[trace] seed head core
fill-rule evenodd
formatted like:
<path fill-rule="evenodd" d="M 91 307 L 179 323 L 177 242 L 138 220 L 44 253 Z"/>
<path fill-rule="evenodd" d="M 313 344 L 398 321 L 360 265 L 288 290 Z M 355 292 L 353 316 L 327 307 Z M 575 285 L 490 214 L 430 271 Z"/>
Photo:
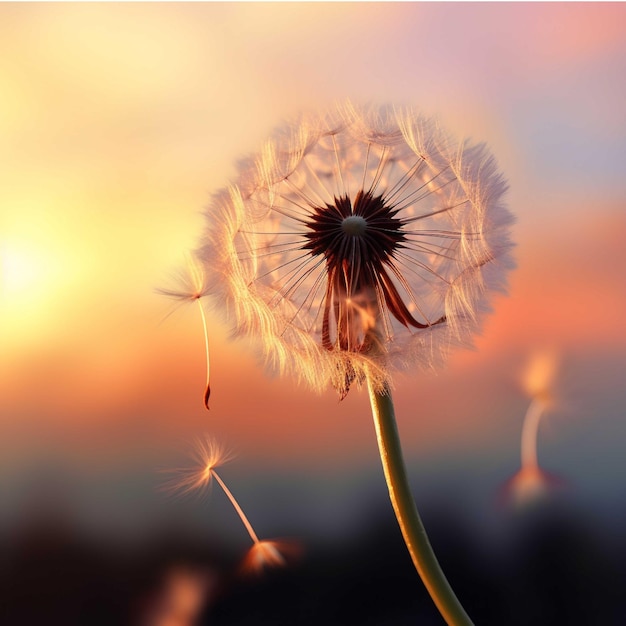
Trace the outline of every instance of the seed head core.
<path fill-rule="evenodd" d="M 364 234 L 367 228 L 367 223 L 366 219 L 359 215 L 351 215 L 345 218 L 344 218 L 341 224 L 341 229 L 347 234 L 354 236 L 360 236 Z"/>

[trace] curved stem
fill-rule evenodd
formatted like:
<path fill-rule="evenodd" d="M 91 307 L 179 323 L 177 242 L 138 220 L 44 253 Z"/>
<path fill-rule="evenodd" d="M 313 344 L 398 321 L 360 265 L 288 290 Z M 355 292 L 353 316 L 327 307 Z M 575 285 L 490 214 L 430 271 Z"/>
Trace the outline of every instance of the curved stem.
<path fill-rule="evenodd" d="M 375 391 L 369 380 L 368 386 L 380 455 L 392 505 L 407 547 L 417 571 L 441 614 L 449 626 L 471 626 L 473 623 L 463 608 L 447 580 L 437 560 L 421 520 L 411 493 L 402 454 L 393 405 L 389 389 L 386 386 L 382 393 Z"/>
<path fill-rule="evenodd" d="M 207 326 L 204 310 L 199 298 L 197 300 L 200 311 L 203 327 L 205 343 L 206 363 L 206 379 L 205 392 L 203 397 L 204 405 L 207 410 L 210 408 L 208 403 L 211 391 L 210 384 L 210 368 L 209 345 Z"/>
<path fill-rule="evenodd" d="M 254 544 L 259 544 L 259 539 L 247 517 L 234 497 L 232 493 L 214 469 L 211 469 L 211 474 L 219 484 L 235 509 L 249 534 Z"/>
<path fill-rule="evenodd" d="M 537 440 L 539 423 L 544 409 L 543 405 L 538 399 L 533 399 L 527 411 L 523 424 L 521 442 L 521 461 L 522 467 L 538 467 L 537 450 Z"/>

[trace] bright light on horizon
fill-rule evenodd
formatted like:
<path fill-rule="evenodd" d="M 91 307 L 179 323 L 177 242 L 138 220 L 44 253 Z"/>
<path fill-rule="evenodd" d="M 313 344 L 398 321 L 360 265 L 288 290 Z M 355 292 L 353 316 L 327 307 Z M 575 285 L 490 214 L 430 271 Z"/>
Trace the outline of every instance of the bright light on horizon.
<path fill-rule="evenodd" d="M 13 296 L 18 297 L 36 289 L 38 283 L 41 279 L 41 260 L 37 258 L 37 254 L 27 248 L 3 243 L 0 249 L 0 267 L 1 287 L 4 301 Z"/>
<path fill-rule="evenodd" d="M 50 241 L 46 247 L 39 241 L 22 238 L 17 236 L 0 242 L 0 318 L 2 326 L 2 333 L 5 338 L 18 339 L 38 328 L 50 327 L 51 318 L 56 317 L 62 312 L 59 303 L 62 299 L 61 294 L 74 279 L 79 268 L 75 267 L 56 242 Z"/>

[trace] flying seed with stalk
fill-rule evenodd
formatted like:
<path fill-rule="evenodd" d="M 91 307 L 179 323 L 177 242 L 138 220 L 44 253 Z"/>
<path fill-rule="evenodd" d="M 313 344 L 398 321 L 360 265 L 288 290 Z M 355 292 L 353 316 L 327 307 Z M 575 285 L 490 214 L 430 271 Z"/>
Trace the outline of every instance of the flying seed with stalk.
<path fill-rule="evenodd" d="M 206 377 L 205 390 L 203 396 L 203 402 L 206 409 L 209 409 L 209 400 L 211 392 L 210 381 L 210 364 L 208 331 L 206 317 L 201 299 L 207 295 L 209 291 L 206 279 L 206 274 L 203 267 L 194 256 L 189 255 L 184 269 L 180 271 L 176 277 L 178 288 L 158 288 L 157 292 L 173 299 L 181 303 L 190 302 L 197 302 L 200 313 L 203 327 L 206 362 Z"/>
<path fill-rule="evenodd" d="M 517 473 L 505 484 L 504 493 L 520 506 L 532 503 L 548 493 L 552 487 L 563 485 L 562 479 L 547 472 L 539 465 L 537 450 L 538 436 L 540 422 L 547 410 L 554 406 L 554 381 L 558 366 L 558 359 L 555 351 L 549 350 L 534 352 L 530 360 L 523 378 L 523 385 L 531 401 L 524 418 L 521 439 L 521 466 Z"/>
<path fill-rule="evenodd" d="M 177 468 L 166 472 L 172 476 L 162 487 L 165 491 L 174 495 L 183 495 L 207 490 L 213 480 L 219 485 L 230 502 L 250 537 L 253 544 L 246 556 L 243 565 L 244 571 L 259 571 L 266 567 L 274 567 L 286 565 L 286 560 L 281 552 L 283 548 L 288 551 L 290 546 L 287 542 L 260 540 L 246 515 L 231 491 L 221 477 L 217 474 L 216 468 L 230 460 L 231 456 L 210 437 L 197 440 L 192 453 L 194 464 L 189 467 Z"/>

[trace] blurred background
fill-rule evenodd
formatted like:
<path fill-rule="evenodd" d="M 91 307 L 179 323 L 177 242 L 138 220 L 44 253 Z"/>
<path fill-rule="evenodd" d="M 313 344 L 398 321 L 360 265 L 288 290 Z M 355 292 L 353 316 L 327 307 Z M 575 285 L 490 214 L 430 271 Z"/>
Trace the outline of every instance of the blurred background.
<path fill-rule="evenodd" d="M 0 598 L 2 624 L 129 624 L 181 626 L 195 624 L 441 624 L 405 553 L 382 476 L 366 394 L 355 389 L 341 404 L 331 389 L 322 397 L 265 373 L 249 345 L 229 341 L 227 325 L 209 311 L 213 392 L 209 414 L 203 409 L 204 359 L 201 321 L 195 306 L 176 308 L 154 290 L 167 284 L 203 231 L 202 210 L 212 193 L 234 176 L 236 160 L 257 149 L 284 118 L 340 100 L 417 104 L 457 134 L 488 142 L 510 182 L 509 205 L 519 220 L 515 228 L 517 269 L 510 277 L 509 297 L 499 296 L 473 351 L 457 352 L 445 370 L 397 377 L 395 403 L 415 496 L 443 567 L 477 624 L 623 624 L 626 547 L 625 366 L 626 102 L 626 5 L 599 4 L 0 4 Z M 299 547 L 288 568 L 254 578 L 239 576 L 239 565 L 251 543 L 243 527 L 217 485 L 207 498 L 170 499 L 160 489 L 166 469 L 190 464 L 188 443 L 208 433 L 238 453 L 220 472 L 262 538 L 289 538 Z M 538 434 L 538 462 L 555 480 L 545 481 L 541 499 L 517 494 L 522 424 L 533 393 L 523 381 L 534 358 L 547 352 L 556 364 Z"/>

